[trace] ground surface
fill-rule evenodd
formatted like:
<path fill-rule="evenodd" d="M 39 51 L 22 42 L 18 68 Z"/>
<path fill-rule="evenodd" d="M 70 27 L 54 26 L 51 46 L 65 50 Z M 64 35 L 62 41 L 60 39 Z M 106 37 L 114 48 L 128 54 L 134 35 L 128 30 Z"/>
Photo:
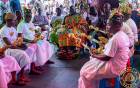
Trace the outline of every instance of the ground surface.
<path fill-rule="evenodd" d="M 18 86 L 11 86 L 10 84 L 10 88 L 77 88 L 78 83 L 79 73 L 80 69 L 85 62 L 89 60 L 88 59 L 84 54 L 81 58 L 82 59 L 70 60 L 62 60 L 56 59 L 58 58 L 54 55 L 51 60 L 52 60 L 56 63 L 52 65 L 46 65 L 43 67 L 45 70 L 43 74 L 38 76 L 32 76 L 34 75 L 29 76 L 32 80 L 32 82 L 31 82 L 25 86 L 24 87 Z M 136 66 L 140 68 L 140 54 L 136 55 L 135 54 L 135 58 L 134 61 Z"/>

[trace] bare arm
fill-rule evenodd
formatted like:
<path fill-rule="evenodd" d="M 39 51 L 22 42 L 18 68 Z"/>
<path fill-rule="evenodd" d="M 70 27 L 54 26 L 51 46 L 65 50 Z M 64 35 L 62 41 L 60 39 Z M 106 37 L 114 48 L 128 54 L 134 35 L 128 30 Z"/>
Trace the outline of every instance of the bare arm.
<path fill-rule="evenodd" d="M 8 38 L 4 37 L 3 40 L 5 42 L 6 46 L 6 48 L 16 48 L 16 46 L 15 46 L 10 42 Z"/>
<path fill-rule="evenodd" d="M 7 45 L 12 45 L 8 38 L 4 37 L 3 40 L 6 44 Z"/>
<path fill-rule="evenodd" d="M 112 58 L 111 57 L 104 55 L 92 55 L 93 58 L 96 58 L 103 61 L 108 61 Z"/>
<path fill-rule="evenodd" d="M 23 41 L 25 42 L 32 43 L 34 41 L 26 39 L 24 37 Z M 18 37 L 22 37 L 22 33 L 18 33 Z"/>

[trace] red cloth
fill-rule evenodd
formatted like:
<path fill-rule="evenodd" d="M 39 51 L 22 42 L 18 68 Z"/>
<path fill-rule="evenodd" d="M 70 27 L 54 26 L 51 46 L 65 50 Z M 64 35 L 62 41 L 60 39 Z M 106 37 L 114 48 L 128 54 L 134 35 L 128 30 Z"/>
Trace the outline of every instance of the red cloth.
<path fill-rule="evenodd" d="M 129 58 L 127 63 L 127 67 L 131 67 L 130 58 Z"/>
<path fill-rule="evenodd" d="M 111 84 L 113 84 L 115 87 L 115 79 L 114 78 L 109 80 Z M 131 67 L 130 59 L 129 57 L 127 64 L 127 68 L 130 67 Z"/>

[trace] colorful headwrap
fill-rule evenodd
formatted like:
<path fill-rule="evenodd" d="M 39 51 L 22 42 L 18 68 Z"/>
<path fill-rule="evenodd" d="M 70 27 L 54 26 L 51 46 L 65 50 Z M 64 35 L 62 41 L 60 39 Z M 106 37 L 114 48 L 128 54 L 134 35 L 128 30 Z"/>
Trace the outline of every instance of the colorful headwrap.
<path fill-rule="evenodd" d="M 122 14 L 131 14 L 132 8 L 132 6 L 130 5 L 128 0 L 119 0 L 120 2 L 119 8 L 118 8 Z"/>
<path fill-rule="evenodd" d="M 120 5 L 119 9 L 122 14 L 131 14 L 132 13 L 132 9 L 130 5 L 131 4 L 123 4 L 121 5 Z"/>
<path fill-rule="evenodd" d="M 123 15 L 119 12 L 118 12 L 114 14 L 111 19 L 110 18 L 111 23 L 116 24 L 122 24 L 123 20 Z"/>
<path fill-rule="evenodd" d="M 119 7 L 111 11 L 111 14 L 109 18 L 111 19 L 113 16 L 114 15 L 117 13 L 118 14 L 122 15 L 126 14 L 130 15 L 132 13 L 132 9 L 130 4 L 126 2 L 125 3 L 121 3 Z"/>

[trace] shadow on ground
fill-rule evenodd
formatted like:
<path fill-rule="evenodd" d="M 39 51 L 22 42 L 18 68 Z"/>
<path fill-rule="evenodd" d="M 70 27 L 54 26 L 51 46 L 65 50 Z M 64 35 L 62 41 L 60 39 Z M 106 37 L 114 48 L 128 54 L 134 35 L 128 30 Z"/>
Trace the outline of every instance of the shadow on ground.
<path fill-rule="evenodd" d="M 80 68 L 81 68 L 86 61 L 88 61 L 88 57 L 82 56 L 82 58 L 81 59 L 71 60 L 62 60 L 58 59 L 54 54 L 53 57 L 50 59 L 56 63 L 52 65 L 46 65 L 42 68 L 45 70 L 42 75 L 37 76 L 29 75 L 29 79 L 30 78 L 33 80 L 25 86 L 21 87 L 23 86 L 17 86 L 9 85 L 9 88 L 77 88 L 78 81 Z"/>
<path fill-rule="evenodd" d="M 10 87 L 8 88 L 77 88 L 79 75 L 80 69 L 83 65 L 83 64 L 89 60 L 87 56 L 86 55 L 82 55 L 81 59 L 71 60 L 63 60 L 57 59 L 57 58 L 54 54 L 53 57 L 50 59 L 52 60 L 56 63 L 52 65 L 46 65 L 43 67 L 45 70 L 42 75 L 37 76 L 29 75 L 29 76 L 32 80 L 33 81 L 27 84 L 27 85 L 22 87 L 20 86 L 16 86 L 10 85 Z M 136 54 L 138 55 L 134 55 L 133 60 L 134 58 L 133 63 L 134 61 L 134 66 L 140 73 L 140 54 Z"/>

